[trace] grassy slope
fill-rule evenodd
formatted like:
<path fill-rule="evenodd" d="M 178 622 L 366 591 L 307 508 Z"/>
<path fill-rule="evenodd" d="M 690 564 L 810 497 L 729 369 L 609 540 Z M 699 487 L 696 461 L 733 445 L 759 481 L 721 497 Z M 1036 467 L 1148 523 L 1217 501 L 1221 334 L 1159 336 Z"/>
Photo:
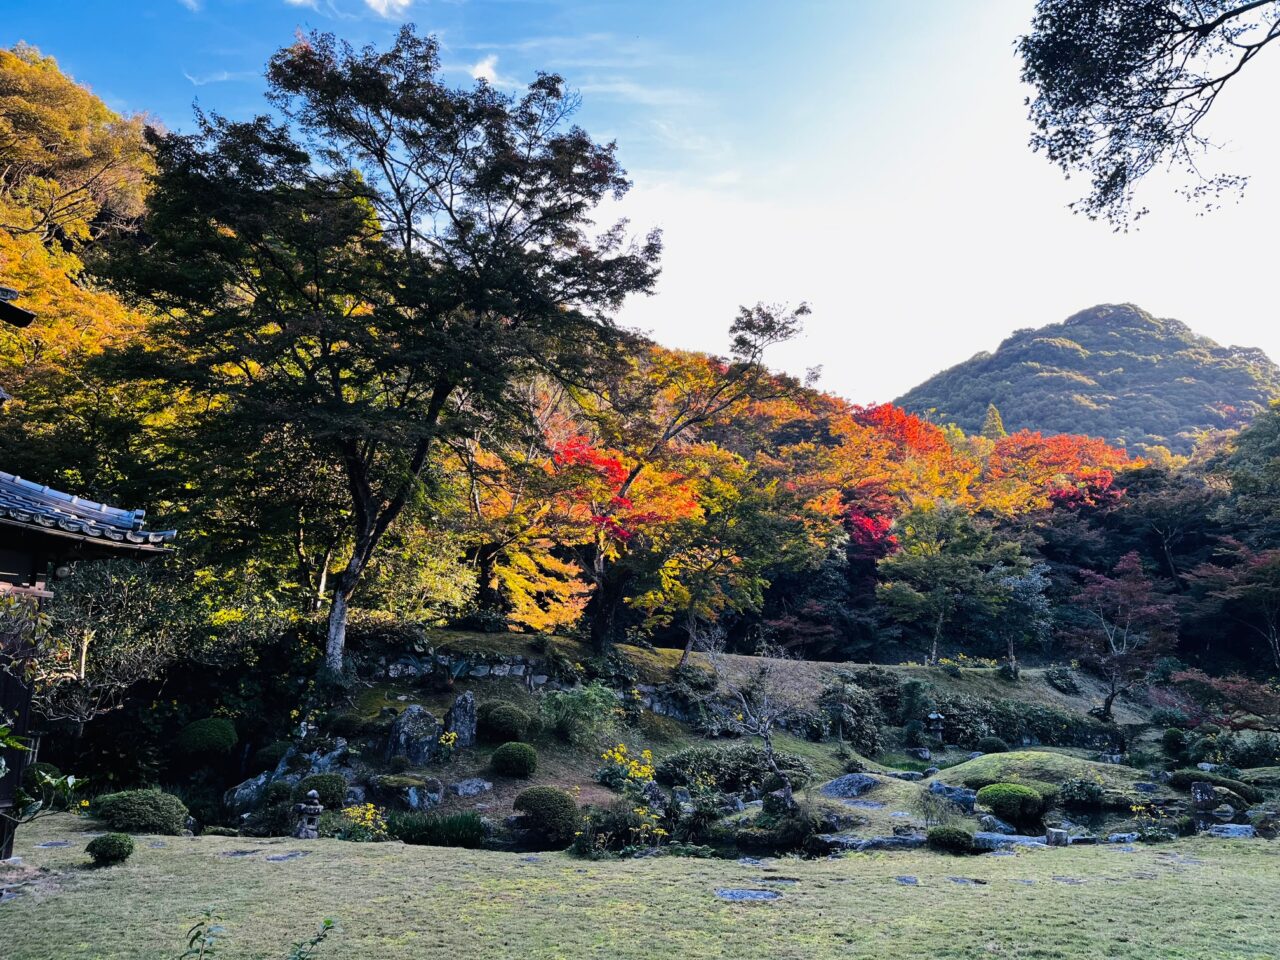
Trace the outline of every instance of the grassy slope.
<path fill-rule="evenodd" d="M 1280 844 L 1191 840 L 1129 853 L 1099 848 L 1034 851 L 1011 857 L 954 859 L 927 853 L 865 854 L 820 861 L 774 861 L 764 869 L 734 862 L 663 859 L 594 863 L 543 853 L 533 860 L 500 853 L 317 841 L 163 838 L 164 848 L 152 848 L 144 837 L 129 864 L 103 870 L 83 869 L 83 822 L 59 816 L 20 831 L 17 851 L 29 863 L 59 872 L 42 898 L 31 893 L 0 907 L 0 940 L 6 960 L 155 958 L 177 955 L 187 925 L 211 904 L 223 914 L 229 937 L 220 956 L 282 957 L 288 942 L 306 935 L 323 915 L 340 919 L 343 929 L 317 956 L 358 960 L 521 958 L 705 958 L 958 960 L 977 957 L 1214 960 L 1274 957 L 1280 930 L 1274 907 L 1280 894 Z M 771 873 L 799 881 L 775 887 L 784 895 L 778 902 L 734 904 L 715 899 L 715 887 L 759 887 Z M 265 862 L 267 853 L 302 847 L 312 852 L 308 858 L 280 863 Z M 33 844 L 56 837 L 74 840 L 70 847 L 39 850 Z M 221 857 L 221 852 L 248 849 L 257 851 L 243 860 Z M 958 885 L 951 876 L 985 879 L 986 885 Z M 901 874 L 919 877 L 916 888 L 895 882 Z M 1075 886 L 1053 878 L 1081 878 Z"/>

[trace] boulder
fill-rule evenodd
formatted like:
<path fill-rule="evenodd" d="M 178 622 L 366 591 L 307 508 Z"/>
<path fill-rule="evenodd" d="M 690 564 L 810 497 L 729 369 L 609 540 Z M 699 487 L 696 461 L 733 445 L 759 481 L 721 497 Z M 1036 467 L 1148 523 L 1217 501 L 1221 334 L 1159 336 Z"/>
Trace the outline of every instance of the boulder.
<path fill-rule="evenodd" d="M 819 791 L 825 796 L 841 799 L 850 799 L 858 797 L 879 785 L 880 781 L 876 777 L 862 773 L 850 773 L 837 778 L 821 786 Z"/>
<path fill-rule="evenodd" d="M 888 774 L 895 778 L 906 781 L 913 782 L 919 781 L 923 779 L 923 774 L 915 771 L 899 771 Z"/>
<path fill-rule="evenodd" d="M 918 832 L 904 835 L 862 837 L 839 834 L 831 834 L 819 835 L 818 839 L 822 841 L 833 850 L 852 850 L 857 852 L 883 850 L 902 850 L 919 849 L 925 845 L 926 837 Z"/>
<path fill-rule="evenodd" d="M 1217 824 L 1212 826 L 1206 831 L 1209 836 L 1225 839 L 1245 839 L 1254 838 L 1257 834 L 1255 829 L 1252 825 L 1240 824 Z"/>
<path fill-rule="evenodd" d="M 474 797 L 492 790 L 492 783 L 479 778 L 468 778 L 452 784 L 448 788 L 451 793 L 463 798 Z"/>
<path fill-rule="evenodd" d="M 1128 832 L 1124 833 L 1112 833 L 1107 835 L 1105 839 L 1105 843 L 1110 844 L 1130 844 L 1138 841 L 1140 835 L 1136 832 Z"/>
<path fill-rule="evenodd" d="M 966 760 L 974 760 L 979 758 L 985 755 L 985 753 L 981 751 L 971 751 L 967 756 Z"/>
<path fill-rule="evenodd" d="M 644 804 L 661 817 L 667 816 L 670 811 L 670 802 L 660 786 L 653 779 L 645 782 L 640 791 L 640 797 Z"/>
<path fill-rule="evenodd" d="M 434 716 L 418 703 L 407 707 L 396 719 L 391 728 L 386 755 L 387 759 L 397 756 L 405 756 L 411 765 L 424 765 L 434 759 L 439 750 L 439 738 L 444 729 Z"/>
<path fill-rule="evenodd" d="M 904 753 L 911 758 L 922 761 L 930 761 L 932 758 L 931 752 L 928 748 L 922 747 L 909 747 L 904 750 Z"/>
<path fill-rule="evenodd" d="M 928 778 L 935 776 L 940 772 L 940 768 L 934 766 L 928 768 L 923 772 L 923 777 Z"/>
<path fill-rule="evenodd" d="M 445 717 L 445 730 L 457 734 L 457 740 L 455 745 L 456 749 L 469 748 L 475 744 L 477 727 L 477 707 L 475 697 L 471 691 L 467 691 L 457 698 Z"/>
<path fill-rule="evenodd" d="M 979 818 L 979 824 L 983 831 L 1008 835 L 1016 834 L 1016 828 L 1010 824 L 993 815 L 987 814 Z"/>
<path fill-rule="evenodd" d="M 233 814 L 238 815 L 257 808 L 261 805 L 268 784 L 272 775 L 272 771 L 266 771 L 231 788 L 224 795 L 224 804 Z"/>
<path fill-rule="evenodd" d="M 1065 829 L 1055 828 L 1048 828 L 1046 832 L 1046 841 L 1049 846 L 1054 847 L 1064 847 L 1070 845 L 1070 835 Z"/>
<path fill-rule="evenodd" d="M 387 775 L 373 778 L 369 785 L 371 795 L 381 804 L 390 808 L 422 811 L 432 808 L 442 801 L 443 787 L 440 781 L 434 778 L 426 778 L 403 775 Z"/>
<path fill-rule="evenodd" d="M 1194 807 L 1198 810 L 1210 810 L 1219 805 L 1220 801 L 1213 784 L 1201 781 L 1191 783 L 1191 794 Z"/>
<path fill-rule="evenodd" d="M 1211 762 L 1200 762 L 1196 764 L 1196 768 L 1205 772 L 1213 772 L 1219 769 L 1219 765 Z"/>
<path fill-rule="evenodd" d="M 1008 834 L 980 831 L 974 835 L 974 848 L 985 851 L 991 851 L 1014 847 L 1041 848 L 1047 846 L 1045 836 L 1032 836 L 1013 834 Z"/>
<path fill-rule="evenodd" d="M 973 814 L 976 801 L 976 791 L 960 786 L 950 786 L 940 782 L 934 782 L 929 789 L 931 793 L 945 797 L 949 802 L 958 807 L 966 814 Z"/>

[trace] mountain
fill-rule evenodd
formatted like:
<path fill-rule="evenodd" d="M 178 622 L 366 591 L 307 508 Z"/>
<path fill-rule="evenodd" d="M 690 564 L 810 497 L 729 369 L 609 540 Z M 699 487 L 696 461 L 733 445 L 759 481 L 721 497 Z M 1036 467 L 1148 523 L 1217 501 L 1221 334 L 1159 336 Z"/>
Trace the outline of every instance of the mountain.
<path fill-rule="evenodd" d="M 1131 304 L 1105 304 L 1086 309 L 1055 325 L 1017 330 L 992 353 L 984 351 L 918 385 L 895 402 L 910 411 L 975 432 L 981 429 L 991 404 L 996 406 L 1008 431 L 1027 429 L 1049 433 L 1078 433 L 1101 437 L 1137 452 L 1161 444 L 1176 453 L 1189 453 L 1200 431 L 1242 426 L 1280 394 L 1280 369 L 1261 349 L 1219 345 L 1174 319 L 1160 319 Z"/>

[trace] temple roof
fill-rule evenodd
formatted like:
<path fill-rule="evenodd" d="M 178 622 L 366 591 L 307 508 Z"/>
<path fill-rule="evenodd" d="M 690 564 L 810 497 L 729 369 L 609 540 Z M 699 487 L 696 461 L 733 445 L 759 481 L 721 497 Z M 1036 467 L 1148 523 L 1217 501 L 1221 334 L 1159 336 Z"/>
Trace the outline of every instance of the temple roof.
<path fill-rule="evenodd" d="M 144 529 L 145 511 L 120 509 L 58 491 L 0 471 L 0 523 L 30 527 L 47 533 L 142 549 L 161 549 L 176 536 L 176 531 L 149 531 Z"/>

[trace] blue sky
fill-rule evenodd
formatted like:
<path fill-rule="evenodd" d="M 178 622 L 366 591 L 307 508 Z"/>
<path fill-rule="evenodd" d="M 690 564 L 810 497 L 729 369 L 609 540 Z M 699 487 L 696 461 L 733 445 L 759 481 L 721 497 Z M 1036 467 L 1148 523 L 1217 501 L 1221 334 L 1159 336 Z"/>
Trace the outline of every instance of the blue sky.
<path fill-rule="evenodd" d="M 668 244 L 658 295 L 629 304 L 621 319 L 674 345 L 719 351 L 737 303 L 809 300 L 815 310 L 804 338 L 780 350 L 774 361 L 796 371 L 821 363 L 824 386 L 859 401 L 888 400 L 937 370 L 995 345 L 1015 328 L 1053 322 L 1096 302 L 1132 301 L 1223 341 L 1261 347 L 1280 358 L 1280 328 L 1274 304 L 1274 225 L 1280 222 L 1280 134 L 1268 120 L 1280 65 L 1260 62 L 1217 107 L 1223 165 L 1255 175 L 1245 201 L 1210 217 L 1198 217 L 1156 180 L 1147 190 L 1154 212 L 1140 231 L 1119 237 L 1066 211 L 1074 187 L 1026 147 L 1027 127 L 1012 43 L 1031 18 L 1032 1 L 876 0 L 594 0 L 134 0 L 7 0 L 0 41 L 34 43 L 121 112 L 146 111 L 173 129 L 189 128 L 193 103 L 236 117 L 262 109 L 262 64 L 299 29 L 331 31 L 355 44 L 386 44 L 403 21 L 440 36 L 449 74 L 461 85 L 480 77 L 513 90 L 540 69 L 562 73 L 583 96 L 579 121 L 599 139 L 616 139 L 636 189 L 614 214 L 630 217 L 637 231 L 663 226 Z"/>

